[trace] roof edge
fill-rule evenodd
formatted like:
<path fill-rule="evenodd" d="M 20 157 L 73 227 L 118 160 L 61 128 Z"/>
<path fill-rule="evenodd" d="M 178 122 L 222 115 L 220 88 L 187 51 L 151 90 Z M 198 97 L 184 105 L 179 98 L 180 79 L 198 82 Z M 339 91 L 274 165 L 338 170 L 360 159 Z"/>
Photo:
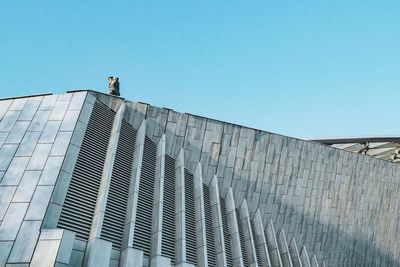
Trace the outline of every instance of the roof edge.
<path fill-rule="evenodd" d="M 21 96 L 12 97 L 0 98 L 0 101 L 4 100 L 17 99 L 24 98 L 28 98 L 42 96 L 53 95 L 53 93 L 44 93 L 42 94 L 27 95 Z"/>

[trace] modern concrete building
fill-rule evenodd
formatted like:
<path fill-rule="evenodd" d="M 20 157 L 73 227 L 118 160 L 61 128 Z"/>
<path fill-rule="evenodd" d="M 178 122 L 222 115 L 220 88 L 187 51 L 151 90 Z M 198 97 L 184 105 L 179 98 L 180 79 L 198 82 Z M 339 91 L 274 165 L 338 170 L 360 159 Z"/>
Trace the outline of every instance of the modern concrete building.
<path fill-rule="evenodd" d="M 375 157 L 366 153 L 356 153 L 333 147 L 326 140 L 317 142 L 297 139 L 146 104 L 88 90 L 81 90 L 59 95 L 42 95 L 4 99 L 0 101 L 0 266 L 280 266 L 400 266 L 399 220 L 400 170 L 395 158 Z"/>

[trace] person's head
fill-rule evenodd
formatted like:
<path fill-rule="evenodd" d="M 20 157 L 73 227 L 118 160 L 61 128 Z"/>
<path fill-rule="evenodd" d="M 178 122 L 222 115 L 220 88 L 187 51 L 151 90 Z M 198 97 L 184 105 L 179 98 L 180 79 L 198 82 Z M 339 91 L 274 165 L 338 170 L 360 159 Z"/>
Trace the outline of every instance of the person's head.
<path fill-rule="evenodd" d="M 118 77 L 114 77 L 110 76 L 111 77 L 108 77 L 109 82 L 112 83 L 118 82 L 119 78 Z"/>

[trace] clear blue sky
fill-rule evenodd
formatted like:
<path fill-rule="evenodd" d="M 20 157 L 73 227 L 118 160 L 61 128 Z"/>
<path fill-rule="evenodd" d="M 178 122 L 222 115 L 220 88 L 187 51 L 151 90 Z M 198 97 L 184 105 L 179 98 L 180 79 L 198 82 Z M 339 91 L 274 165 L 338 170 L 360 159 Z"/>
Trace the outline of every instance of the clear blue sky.
<path fill-rule="evenodd" d="M 0 97 L 6 97 L 49 92 L 60 93 L 73 89 L 91 89 L 106 92 L 108 85 L 107 76 L 120 76 L 122 96 L 130 100 L 143 102 L 240 124 L 291 136 L 302 137 L 372 135 L 400 135 L 400 124 L 397 120 L 400 96 L 400 1 L 157 1 L 3 1 L 0 13 L 0 72 L 3 80 L 0 87 Z"/>

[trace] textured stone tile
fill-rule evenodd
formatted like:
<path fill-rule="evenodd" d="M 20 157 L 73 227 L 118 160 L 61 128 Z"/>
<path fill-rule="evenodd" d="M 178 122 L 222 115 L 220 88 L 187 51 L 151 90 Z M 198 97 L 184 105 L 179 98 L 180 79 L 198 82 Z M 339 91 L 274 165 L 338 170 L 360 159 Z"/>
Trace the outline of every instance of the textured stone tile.
<path fill-rule="evenodd" d="M 28 206 L 28 203 L 11 203 L 9 207 L 2 223 L 0 226 L 0 241 L 11 241 L 15 240 L 16 237 L 21 224 Z"/>
<path fill-rule="evenodd" d="M 62 166 L 62 170 L 64 171 L 72 174 L 73 170 L 74 170 L 75 164 L 79 154 L 80 149 L 74 145 L 71 144 L 69 147 Z"/>
<path fill-rule="evenodd" d="M 4 242 L 0 241 L 0 266 L 5 266 L 6 262 L 12 247 L 13 243 L 14 242 Z"/>
<path fill-rule="evenodd" d="M 10 99 L 8 100 L 1 100 L 0 103 L 0 120 L 1 120 L 7 111 L 12 102 L 12 100 Z"/>
<path fill-rule="evenodd" d="M 56 228 L 58 223 L 62 208 L 63 207 L 59 205 L 54 203 L 50 203 L 46 212 L 46 215 L 43 221 L 42 229 L 52 229 Z"/>
<path fill-rule="evenodd" d="M 73 94 L 71 101 L 69 105 L 68 110 L 79 110 L 81 109 L 84 102 L 86 98 L 87 92 L 78 92 Z"/>
<path fill-rule="evenodd" d="M 68 110 L 65 115 L 64 119 L 62 122 L 60 129 L 60 131 L 73 131 L 74 129 L 80 113 L 80 110 Z"/>
<path fill-rule="evenodd" d="M 2 221 L 10 203 L 15 191 L 17 187 L 15 186 L 0 186 L 0 221 Z"/>
<path fill-rule="evenodd" d="M 17 121 L 9 134 L 7 139 L 6 139 L 5 143 L 20 143 L 22 139 L 25 134 L 30 123 L 29 121 Z"/>
<path fill-rule="evenodd" d="M 41 172 L 42 171 L 25 171 L 17 190 L 14 196 L 12 201 L 15 202 L 29 202 L 31 199 L 40 176 Z"/>
<path fill-rule="evenodd" d="M 40 132 L 27 132 L 24 137 L 16 153 L 16 156 L 31 156 L 34 150 L 39 138 L 40 134 Z"/>
<path fill-rule="evenodd" d="M 21 228 L 18 234 L 7 263 L 14 263 L 29 262 L 33 254 L 35 247 L 37 241 L 39 236 L 41 221 L 24 221 L 21 226 Z"/>
<path fill-rule="evenodd" d="M 68 190 L 69 185 L 71 180 L 72 175 L 69 173 L 62 171 L 61 172 L 59 176 L 58 175 L 57 183 L 55 187 L 53 195 L 52 194 L 51 202 L 61 205 L 63 205 L 64 199 L 66 194 Z"/>
<path fill-rule="evenodd" d="M 87 125 L 83 123 L 80 121 L 78 121 L 76 125 L 76 127 L 73 133 L 71 140 L 71 144 L 76 145 L 74 146 L 80 147 L 82 143 L 84 135 L 86 131 Z"/>
<path fill-rule="evenodd" d="M 94 104 L 97 98 L 96 97 L 92 92 L 88 92 L 86 99 L 85 98 L 86 102 L 87 102 L 91 104 Z"/>
<path fill-rule="evenodd" d="M 68 101 L 72 99 L 73 93 L 64 93 L 66 94 L 62 94 L 58 95 L 58 99 L 56 100 L 61 101 Z"/>
<path fill-rule="evenodd" d="M 18 147 L 18 145 L 11 144 L 9 145 L 3 145 L 3 146 L 0 151 L 0 170 L 7 170 L 8 167 L 14 155 L 14 154 Z"/>
<path fill-rule="evenodd" d="M 10 132 L 0 132 L 0 148 L 2 147 L 4 143 Z"/>
<path fill-rule="evenodd" d="M 37 144 L 31 158 L 27 167 L 27 170 L 43 170 L 45 164 L 51 148 L 53 146 L 50 144 Z"/>
<path fill-rule="evenodd" d="M 40 178 L 39 185 L 53 185 L 55 184 L 63 162 L 64 158 L 62 157 L 48 157 L 47 161 Z"/>
<path fill-rule="evenodd" d="M 57 258 L 57 262 L 60 263 L 68 264 L 70 260 L 72 250 L 74 245 L 75 233 L 71 231 L 65 230 L 63 230 L 63 235 L 62 239 L 58 253 Z"/>
<path fill-rule="evenodd" d="M 50 111 L 45 110 L 43 111 L 37 111 L 28 129 L 28 131 L 42 131 L 44 128 L 49 117 L 50 113 Z"/>
<path fill-rule="evenodd" d="M 111 259 L 109 265 L 109 267 L 118 267 L 119 266 L 118 263 L 119 263 L 118 260 Z"/>
<path fill-rule="evenodd" d="M 73 250 L 72 249 L 72 253 L 70 259 L 70 266 L 82 266 L 84 257 L 84 253 L 83 251 Z"/>
<path fill-rule="evenodd" d="M 46 229 L 42 231 L 40 236 L 40 240 L 60 240 L 62 239 L 64 230 L 62 229 Z"/>
<path fill-rule="evenodd" d="M 61 124 L 61 121 L 48 121 L 40 137 L 39 142 L 40 143 L 54 143 L 55 139 Z"/>
<path fill-rule="evenodd" d="M 18 99 L 14 99 L 11 105 L 10 104 L 9 110 L 18 110 L 20 111 L 24 109 L 26 102 L 27 104 L 28 98 L 16 98 Z"/>
<path fill-rule="evenodd" d="M 73 249 L 80 251 L 84 251 L 83 252 L 86 250 L 86 246 L 87 242 L 80 240 L 76 239 L 75 238 L 74 243 Z"/>
<path fill-rule="evenodd" d="M 66 153 L 70 140 L 71 140 L 72 132 L 59 132 L 57 135 L 57 136 L 52 149 L 50 153 L 50 156 L 64 156 Z"/>
<path fill-rule="evenodd" d="M 112 247 L 112 243 L 108 241 L 96 238 L 89 242 L 88 243 L 87 248 L 87 252 L 85 257 L 85 261 L 88 266 L 108 266 L 108 264 L 110 259 Z"/>
<path fill-rule="evenodd" d="M 16 122 L 21 112 L 21 111 L 12 110 L 8 110 L 1 121 L 0 122 L 0 131 L 11 131 L 11 130 Z"/>
<path fill-rule="evenodd" d="M 93 105 L 93 104 L 86 101 L 83 106 L 82 109 L 81 113 L 79 117 L 79 121 L 83 122 L 83 123 L 87 124 L 91 115 L 94 106 Z"/>
<path fill-rule="evenodd" d="M 64 117 L 69 104 L 69 101 L 57 101 L 49 117 L 49 120 L 63 120 Z"/>
<path fill-rule="evenodd" d="M 57 254 L 61 240 L 40 240 L 37 244 L 31 263 L 31 267 L 53 266 L 55 265 Z"/>
<path fill-rule="evenodd" d="M 1 185 L 18 185 L 24 172 L 30 158 L 28 157 L 14 157 L 9 166 L 1 182 Z"/>
<path fill-rule="evenodd" d="M 42 101 L 40 107 L 39 105 L 39 110 L 45 110 L 49 111 L 52 110 L 57 100 L 58 95 L 47 95 L 46 97 L 45 95 Z"/>
<path fill-rule="evenodd" d="M 21 114 L 18 119 L 19 120 L 24 120 L 28 121 L 32 120 L 41 102 L 41 100 L 37 100 L 33 98 L 31 99 L 29 99 L 24 108 Z"/>
<path fill-rule="evenodd" d="M 27 213 L 25 217 L 26 220 L 43 220 L 44 215 L 45 213 L 53 190 L 53 186 L 37 186 L 32 200 L 29 206 Z"/>

